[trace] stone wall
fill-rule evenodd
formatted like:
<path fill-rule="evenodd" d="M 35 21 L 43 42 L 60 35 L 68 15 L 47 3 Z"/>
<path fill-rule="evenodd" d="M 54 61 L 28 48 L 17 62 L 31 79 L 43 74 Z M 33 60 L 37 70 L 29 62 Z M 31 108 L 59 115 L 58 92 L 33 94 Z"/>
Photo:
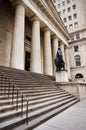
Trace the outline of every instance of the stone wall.
<path fill-rule="evenodd" d="M 12 13 L 11 14 L 9 8 L 10 8 L 8 3 L 6 1 L 6 5 L 3 6 L 3 3 L 2 6 L 0 8 L 0 64 L 6 66 L 10 66 L 11 51 L 12 40 L 13 28 L 13 23 L 14 19 L 13 21 L 14 17 Z"/>
<path fill-rule="evenodd" d="M 71 75 L 71 79 L 74 80 L 75 80 L 75 76 L 77 73 L 81 73 L 84 77 L 83 81 L 84 79 L 86 82 L 86 59 L 85 54 L 86 56 L 86 40 L 81 40 L 83 41 L 78 41 L 75 43 L 70 45 L 69 50 L 70 53 L 69 54 L 70 58 L 71 56 L 70 61 Z M 76 66 L 75 63 L 75 56 L 78 55 L 81 57 L 81 66 Z M 79 46 L 79 51 L 78 52 L 74 52 L 74 46 L 78 46 L 77 45 Z"/>
<path fill-rule="evenodd" d="M 65 82 L 63 83 L 57 84 L 57 86 L 61 87 L 63 89 L 72 94 L 77 98 L 81 100 L 82 100 L 86 98 L 86 82 Z"/>

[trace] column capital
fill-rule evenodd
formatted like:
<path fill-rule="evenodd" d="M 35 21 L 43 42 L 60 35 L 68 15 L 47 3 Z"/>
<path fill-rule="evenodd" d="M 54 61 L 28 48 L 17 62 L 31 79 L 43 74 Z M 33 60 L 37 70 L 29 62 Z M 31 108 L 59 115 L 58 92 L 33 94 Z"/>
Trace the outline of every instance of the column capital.
<path fill-rule="evenodd" d="M 36 20 L 40 22 L 41 21 L 39 17 L 37 15 L 33 15 L 30 19 L 31 21 L 35 21 Z"/>
<path fill-rule="evenodd" d="M 46 26 L 42 28 L 44 32 L 45 31 L 50 31 L 49 27 Z"/>
<path fill-rule="evenodd" d="M 65 45 L 64 47 L 65 49 L 69 49 L 69 45 Z"/>
<path fill-rule="evenodd" d="M 58 36 L 55 34 L 51 36 L 53 38 L 51 39 L 56 39 L 57 38 L 59 40 Z"/>
<path fill-rule="evenodd" d="M 18 5 L 22 5 L 25 9 L 27 7 L 25 3 L 23 1 L 19 0 L 10 0 L 13 6 L 16 7 Z"/>

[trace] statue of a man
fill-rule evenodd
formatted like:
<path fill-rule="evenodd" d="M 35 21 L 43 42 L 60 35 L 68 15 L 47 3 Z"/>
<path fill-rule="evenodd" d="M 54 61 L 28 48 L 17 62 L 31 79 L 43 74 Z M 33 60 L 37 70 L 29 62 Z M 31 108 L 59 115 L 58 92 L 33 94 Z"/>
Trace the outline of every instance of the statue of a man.
<path fill-rule="evenodd" d="M 62 52 L 59 46 L 58 48 L 55 61 L 56 69 L 56 71 L 63 70 L 65 69 L 65 64 L 63 58 Z"/>

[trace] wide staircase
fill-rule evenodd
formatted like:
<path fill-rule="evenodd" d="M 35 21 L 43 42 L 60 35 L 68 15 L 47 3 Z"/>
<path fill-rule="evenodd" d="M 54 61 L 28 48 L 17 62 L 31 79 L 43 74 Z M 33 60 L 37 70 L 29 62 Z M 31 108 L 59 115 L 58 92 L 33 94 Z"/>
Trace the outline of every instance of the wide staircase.
<path fill-rule="evenodd" d="M 16 69 L 13 69 L 8 67 L 0 66 L 0 130 L 31 130 L 35 128 L 37 126 L 61 112 L 72 105 L 79 101 L 78 99 L 77 99 L 72 95 L 67 92 L 56 86 L 52 78 L 51 77 L 40 74 L 30 72 Z"/>

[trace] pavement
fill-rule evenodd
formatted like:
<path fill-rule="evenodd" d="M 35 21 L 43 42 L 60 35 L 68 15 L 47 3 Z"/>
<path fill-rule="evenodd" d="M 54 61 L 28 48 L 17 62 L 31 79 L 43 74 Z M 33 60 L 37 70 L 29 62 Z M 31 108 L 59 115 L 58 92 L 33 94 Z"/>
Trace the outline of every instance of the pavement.
<path fill-rule="evenodd" d="M 86 130 L 86 99 L 82 101 L 81 101 L 67 109 L 61 113 L 57 115 L 51 119 L 47 121 L 41 125 L 35 128 L 34 130 Z"/>

